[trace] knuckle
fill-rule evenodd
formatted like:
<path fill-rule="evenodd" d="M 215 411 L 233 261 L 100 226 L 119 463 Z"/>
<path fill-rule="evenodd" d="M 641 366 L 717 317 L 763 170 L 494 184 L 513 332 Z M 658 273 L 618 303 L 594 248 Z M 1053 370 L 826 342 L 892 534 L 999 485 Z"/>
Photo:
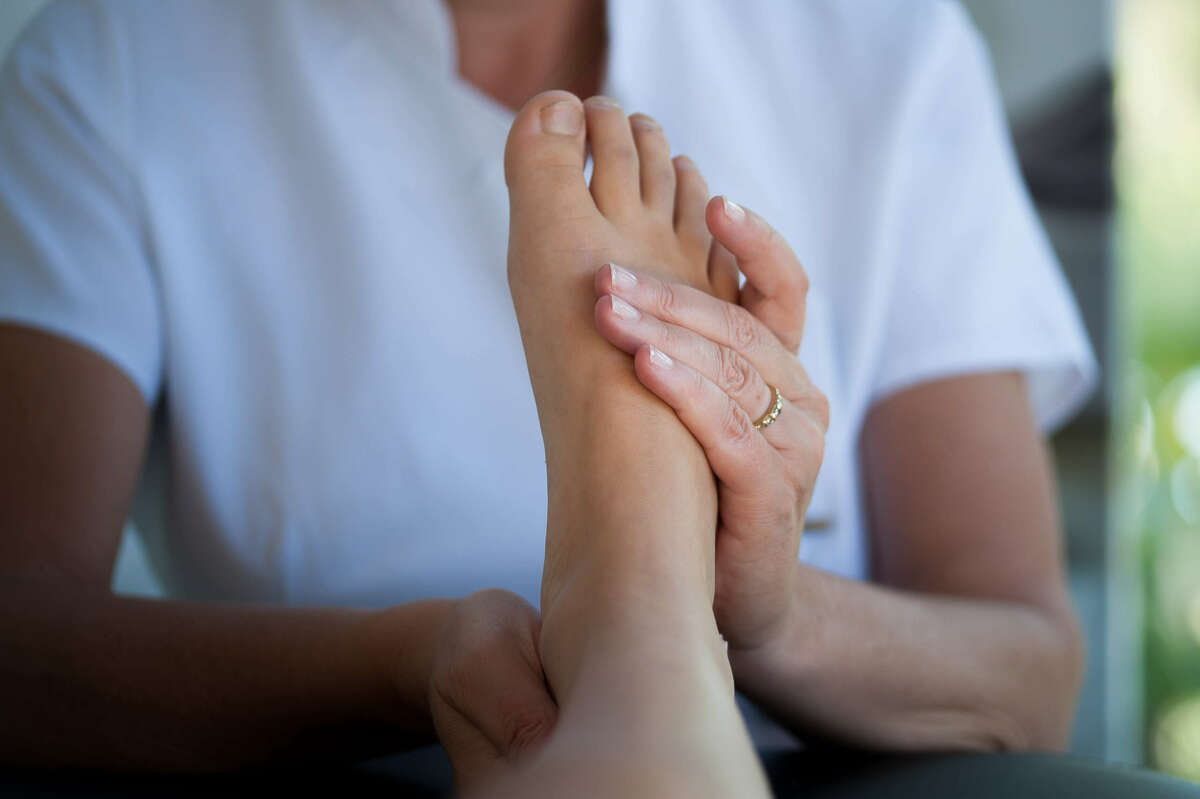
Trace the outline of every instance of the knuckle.
<path fill-rule="evenodd" d="M 677 357 L 679 353 L 683 351 L 684 342 L 681 334 L 679 330 L 671 325 L 667 324 L 656 324 L 657 331 L 653 334 L 654 342 L 660 350 L 673 357 Z"/>
<path fill-rule="evenodd" d="M 751 384 L 753 375 L 752 368 L 744 358 L 734 351 L 726 347 L 718 347 L 717 353 L 718 367 L 722 389 L 731 395 L 737 395 L 741 393 Z"/>
<path fill-rule="evenodd" d="M 549 711 L 541 708 L 522 708 L 507 714 L 502 722 L 507 755 L 512 756 L 538 744 L 550 733 L 555 719 Z"/>
<path fill-rule="evenodd" d="M 704 377 L 698 373 L 693 373 L 687 383 L 687 387 L 684 391 L 685 399 L 689 405 L 696 408 L 700 408 L 704 407 L 705 396 L 707 392 L 707 388 Z"/>
<path fill-rule="evenodd" d="M 656 306 L 662 318 L 671 319 L 676 318 L 676 312 L 679 306 L 680 300 L 678 292 L 670 283 L 663 282 L 658 285 L 656 300 Z"/>
<path fill-rule="evenodd" d="M 757 433 L 749 417 L 742 408 L 730 400 L 726 406 L 721 418 L 721 431 L 724 438 L 735 449 L 745 449 L 753 442 L 753 438 Z"/>
<path fill-rule="evenodd" d="M 739 351 L 750 350 L 759 343 L 759 334 L 756 321 L 746 310 L 739 306 L 727 303 L 723 307 L 728 341 L 731 347 Z"/>

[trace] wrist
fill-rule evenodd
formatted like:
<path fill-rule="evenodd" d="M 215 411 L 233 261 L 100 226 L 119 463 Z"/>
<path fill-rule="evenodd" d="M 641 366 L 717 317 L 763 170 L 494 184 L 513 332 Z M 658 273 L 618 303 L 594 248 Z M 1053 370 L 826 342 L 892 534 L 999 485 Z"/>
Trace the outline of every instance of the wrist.
<path fill-rule="evenodd" d="M 806 668 L 805 659 L 813 650 L 813 640 L 803 629 L 805 618 L 811 618 L 813 610 L 800 599 L 798 585 L 789 593 L 787 607 L 773 633 L 762 638 L 761 642 L 749 647 L 730 646 L 728 653 L 736 687 L 751 696 L 757 694 L 756 685 L 779 685 L 782 680 L 793 679 Z"/>

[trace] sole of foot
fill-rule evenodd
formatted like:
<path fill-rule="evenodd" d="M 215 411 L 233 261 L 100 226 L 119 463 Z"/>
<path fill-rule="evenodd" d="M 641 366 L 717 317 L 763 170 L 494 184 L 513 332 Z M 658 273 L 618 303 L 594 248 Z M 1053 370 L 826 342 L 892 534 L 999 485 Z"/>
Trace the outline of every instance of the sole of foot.
<path fill-rule="evenodd" d="M 574 533 L 554 534 L 563 515 L 573 515 L 605 494 L 602 473 L 616 467 L 648 476 L 645 483 L 673 496 L 693 492 L 679 505 L 698 519 L 690 533 L 701 546 L 685 548 L 651 512 L 631 500 L 627 510 L 617 506 L 615 486 L 598 513 L 610 521 L 609 529 L 637 529 L 643 536 L 661 527 L 665 552 L 674 543 L 675 570 L 708 578 L 711 601 L 712 540 L 702 540 L 704 523 L 715 529 L 715 496 L 710 469 L 701 449 L 670 408 L 642 387 L 634 374 L 631 359 L 604 340 L 594 328 L 595 272 L 608 263 L 709 290 L 710 237 L 705 219 L 708 190 L 700 171 L 686 158 L 672 158 L 665 132 L 651 117 L 627 114 L 611 97 L 593 97 L 584 102 L 567 92 L 547 92 L 532 99 L 519 113 L 510 131 L 505 154 L 505 171 L 510 197 L 508 276 L 546 447 L 551 504 L 542 611 L 581 560 L 620 559 L 619 545 L 601 552 Z M 627 450 L 640 452 L 638 463 L 612 463 L 605 454 L 624 451 L 613 440 L 627 435 L 658 443 L 652 448 L 635 444 Z M 584 175 L 589 152 L 594 166 L 590 185 Z M 593 461 L 581 464 L 591 451 L 599 453 Z"/>

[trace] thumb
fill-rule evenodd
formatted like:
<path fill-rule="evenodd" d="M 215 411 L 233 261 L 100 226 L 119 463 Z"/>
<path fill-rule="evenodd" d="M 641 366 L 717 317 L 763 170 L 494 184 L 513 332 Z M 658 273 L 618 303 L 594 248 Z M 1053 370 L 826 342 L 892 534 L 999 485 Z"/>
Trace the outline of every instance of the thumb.
<path fill-rule="evenodd" d="M 538 750 L 549 735 L 557 718 L 557 708 L 546 684 L 536 646 L 540 620 L 535 610 L 517 596 L 487 591 L 486 608 L 468 609 L 455 623 L 457 629 L 450 631 L 468 654 L 450 665 L 433 684 L 430 704 L 435 727 L 454 769 L 456 782 L 461 792 Z"/>
<path fill-rule="evenodd" d="M 784 239 L 758 215 L 723 197 L 713 197 L 706 209 L 706 221 L 715 241 L 731 252 L 739 270 L 747 277 L 741 295 L 741 304 L 768 327 L 794 355 L 798 350 L 803 331 L 808 278 L 801 264 Z"/>

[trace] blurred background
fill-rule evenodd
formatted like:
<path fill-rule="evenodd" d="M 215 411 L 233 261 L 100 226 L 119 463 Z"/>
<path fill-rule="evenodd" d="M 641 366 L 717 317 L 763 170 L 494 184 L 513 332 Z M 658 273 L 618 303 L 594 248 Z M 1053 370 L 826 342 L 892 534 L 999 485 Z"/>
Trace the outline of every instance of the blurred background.
<path fill-rule="evenodd" d="M 1104 371 L 1104 386 L 1083 412 L 1053 440 L 1066 527 L 1072 589 L 1085 621 L 1091 657 L 1072 748 L 1080 755 L 1152 767 L 1200 781 L 1200 0 L 962 0 L 988 42 L 1025 175 L 1079 303 Z M 155 595 L 160 592 L 131 529 L 126 536 L 113 583 L 123 593 Z M 0 0 L 0 55 L 27 20 L 47 0 Z"/>
<path fill-rule="evenodd" d="M 1072 589 L 1086 629 L 1089 651 L 1088 670 L 1073 738 L 1075 753 L 1128 763 L 1144 763 L 1138 742 L 1141 734 L 1135 658 L 1126 660 L 1109 656 L 1135 646 L 1109 609 L 1121 605 L 1107 594 L 1112 560 L 1107 535 L 1110 509 L 1106 503 L 1112 387 L 1117 372 L 1114 346 L 1122 334 L 1117 328 L 1114 281 L 1114 195 L 1112 161 L 1115 135 L 1113 94 L 1117 5 L 1106 0 L 963 0 L 989 45 L 1024 175 L 1080 307 L 1102 370 L 1102 386 L 1083 411 L 1054 438 Z"/>

